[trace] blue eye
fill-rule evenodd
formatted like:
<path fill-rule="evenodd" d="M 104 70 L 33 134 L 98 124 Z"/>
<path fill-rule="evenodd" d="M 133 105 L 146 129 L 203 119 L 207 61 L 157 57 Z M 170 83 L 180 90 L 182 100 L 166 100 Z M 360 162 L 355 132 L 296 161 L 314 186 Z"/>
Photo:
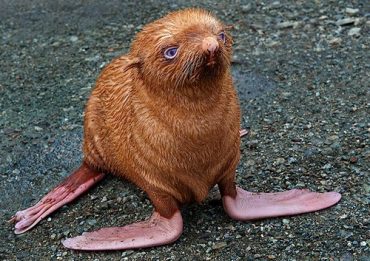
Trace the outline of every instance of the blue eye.
<path fill-rule="evenodd" d="M 224 43 L 226 42 L 226 36 L 224 32 L 221 32 L 221 34 L 220 32 L 218 36 L 220 40 Z"/>
<path fill-rule="evenodd" d="M 178 47 L 169 47 L 171 48 L 167 48 L 164 52 L 164 57 L 167 59 L 172 59 L 176 57 L 178 49 Z"/>

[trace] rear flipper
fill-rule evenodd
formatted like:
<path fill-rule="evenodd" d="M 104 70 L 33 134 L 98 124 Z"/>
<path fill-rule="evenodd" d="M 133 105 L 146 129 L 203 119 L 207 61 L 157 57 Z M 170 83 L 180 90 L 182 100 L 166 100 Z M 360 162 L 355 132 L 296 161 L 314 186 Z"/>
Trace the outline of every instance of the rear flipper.
<path fill-rule="evenodd" d="M 240 137 L 242 137 L 248 134 L 250 132 L 246 129 L 241 129 L 240 132 Z"/>
<path fill-rule="evenodd" d="M 97 172 L 88 167 L 84 162 L 80 167 L 55 188 L 45 196 L 35 205 L 27 209 L 18 212 L 12 217 L 10 221 L 15 223 L 15 234 L 20 234 L 27 231 L 33 227 L 44 218 L 62 206 L 70 202 L 86 191 L 92 186 L 103 178 L 105 174 Z"/>
<path fill-rule="evenodd" d="M 85 233 L 80 236 L 67 239 L 62 242 L 65 247 L 78 250 L 121 250 L 141 248 L 163 245 L 172 243 L 180 236 L 183 230 L 183 223 L 181 213 L 178 206 L 178 202 L 171 196 L 164 192 L 160 191 L 155 188 L 147 186 L 145 190 L 155 209 L 155 211 L 149 220 L 138 222 L 121 227 L 115 227 L 105 228 L 92 232 Z"/>
<path fill-rule="evenodd" d="M 67 248 L 78 250 L 120 250 L 142 248 L 163 245 L 171 243 L 177 240 L 180 236 L 183 230 L 183 223 L 180 211 L 179 210 L 174 213 L 172 217 L 168 218 L 161 216 L 158 212 L 154 212 L 150 219 L 145 221 L 135 223 L 121 227 L 115 227 L 103 228 L 97 231 L 84 233 L 80 236 L 64 240 L 62 243 Z"/>
<path fill-rule="evenodd" d="M 249 192 L 237 187 L 236 190 L 237 192 L 235 198 L 227 195 L 223 196 L 223 201 L 224 209 L 231 218 L 238 220 L 251 220 L 272 217 L 295 215 L 310 212 L 327 208 L 335 204 L 340 200 L 341 196 L 338 192 L 333 192 L 319 193 L 306 190 L 300 190 L 296 189 L 283 192 L 273 193 L 255 193 Z"/>

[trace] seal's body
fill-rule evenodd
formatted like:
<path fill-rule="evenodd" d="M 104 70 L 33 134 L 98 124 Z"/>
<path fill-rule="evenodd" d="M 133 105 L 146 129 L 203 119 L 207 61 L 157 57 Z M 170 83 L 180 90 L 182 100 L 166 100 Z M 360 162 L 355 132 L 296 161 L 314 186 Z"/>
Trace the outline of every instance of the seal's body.
<path fill-rule="evenodd" d="M 224 77 L 214 82 L 212 86 L 197 86 L 195 90 L 184 89 L 180 90 L 167 90 L 159 95 L 157 89 L 149 89 L 141 79 L 137 68 L 132 68 L 123 74 L 118 72 L 127 65 L 126 57 L 122 57 L 110 64 L 103 72 L 87 105 L 85 115 L 85 135 L 84 148 L 85 160 L 90 166 L 125 177 L 145 190 L 149 189 L 170 195 L 179 203 L 200 202 L 207 196 L 209 189 L 219 182 L 226 174 L 234 176 L 234 172 L 239 159 L 239 108 L 229 71 L 225 73 Z M 173 88 L 171 85 L 164 88 Z"/>
<path fill-rule="evenodd" d="M 84 148 L 85 160 L 90 166 L 125 177 L 146 191 L 154 191 L 158 194 L 172 197 L 176 203 L 182 204 L 195 201 L 200 202 L 204 200 L 211 188 L 227 175 L 234 177 L 236 166 L 239 160 L 239 142 L 240 115 L 238 102 L 230 73 L 231 37 L 225 34 L 223 25 L 203 10 L 189 9 L 181 12 L 181 18 L 177 13 L 148 25 L 137 36 L 129 54 L 115 60 L 104 69 L 88 102 L 85 115 L 85 135 Z M 175 45 L 178 49 L 178 55 L 172 59 L 165 59 L 162 50 Z M 204 45 L 204 39 L 211 36 L 217 39 L 215 50 L 210 53 Z M 193 69 L 189 68 L 189 64 L 193 64 Z M 163 208 L 168 209 L 167 203 Z M 212 58 L 212 63 L 207 65 Z"/>
<path fill-rule="evenodd" d="M 224 25 L 209 12 L 198 9 L 187 9 L 172 13 L 144 27 L 136 37 L 128 54 L 116 59 L 104 68 L 86 105 L 84 127 L 84 161 L 80 168 L 33 207 L 17 213 L 12 220 L 16 222 L 15 233 L 24 233 L 56 209 L 74 199 L 104 177 L 104 173 L 112 173 L 129 180 L 145 191 L 155 207 L 155 212 L 149 220 L 117 228 L 107 228 L 63 241 L 67 248 L 91 250 L 124 249 L 146 247 L 171 243 L 182 234 L 182 219 L 179 208 L 186 203 L 203 201 L 210 190 L 216 183 L 220 190 L 225 210 L 233 219 L 246 220 L 303 213 L 325 208 L 336 203 L 341 198 L 338 193 L 315 193 L 304 190 L 294 190 L 278 193 L 251 193 L 235 186 L 235 170 L 239 160 L 240 135 L 239 131 L 240 113 L 237 96 L 231 79 L 230 66 L 232 40 Z"/>

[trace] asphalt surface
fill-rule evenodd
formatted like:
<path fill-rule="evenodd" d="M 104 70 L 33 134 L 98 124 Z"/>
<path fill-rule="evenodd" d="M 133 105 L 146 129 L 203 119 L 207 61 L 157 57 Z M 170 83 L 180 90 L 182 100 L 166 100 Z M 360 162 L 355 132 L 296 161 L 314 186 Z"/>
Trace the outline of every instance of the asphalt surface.
<path fill-rule="evenodd" d="M 370 142 L 370 58 L 369 45 L 370 13 L 368 1 L 204 1 L 200 4 L 195 1 L 139 1 L 45 1 L 0 0 L 0 192 L 0 260 L 353 260 L 369 260 Z M 242 158 L 237 174 L 237 182 L 244 188 L 254 191 L 281 191 L 293 188 L 309 188 L 316 191 L 339 191 L 343 197 L 339 204 L 326 210 L 294 217 L 270 219 L 252 222 L 235 222 L 224 214 L 217 191 L 211 191 L 210 196 L 203 204 L 183 207 L 184 233 L 176 243 L 168 246 L 132 251 L 92 252 L 78 252 L 64 249 L 60 240 L 105 226 L 118 226 L 149 217 L 153 209 L 145 194 L 126 182 L 110 177 L 74 203 L 62 208 L 32 230 L 22 235 L 14 235 L 11 224 L 6 222 L 16 211 L 32 205 L 80 164 L 83 111 L 84 105 L 102 67 L 115 57 L 126 52 L 134 35 L 145 24 L 173 10 L 189 6 L 197 6 L 211 10 L 227 24 L 233 25 L 234 48 L 233 71 L 243 113 L 242 126 L 250 129 L 250 134 L 241 144 Z"/>

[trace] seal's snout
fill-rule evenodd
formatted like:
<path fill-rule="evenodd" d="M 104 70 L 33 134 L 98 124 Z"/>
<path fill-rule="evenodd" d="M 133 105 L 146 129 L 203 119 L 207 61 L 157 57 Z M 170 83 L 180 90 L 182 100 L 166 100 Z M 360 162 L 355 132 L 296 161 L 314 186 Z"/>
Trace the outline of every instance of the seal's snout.
<path fill-rule="evenodd" d="M 208 66 L 212 66 L 216 64 L 216 59 L 215 55 L 219 49 L 219 44 L 216 38 L 212 37 L 207 37 L 203 39 L 202 44 L 202 48 L 205 53 L 206 53 L 207 59 L 206 65 Z"/>
<path fill-rule="evenodd" d="M 217 40 L 213 37 L 207 37 L 203 39 L 202 44 L 202 49 L 206 52 L 212 57 L 214 54 L 219 48 L 219 44 Z"/>

